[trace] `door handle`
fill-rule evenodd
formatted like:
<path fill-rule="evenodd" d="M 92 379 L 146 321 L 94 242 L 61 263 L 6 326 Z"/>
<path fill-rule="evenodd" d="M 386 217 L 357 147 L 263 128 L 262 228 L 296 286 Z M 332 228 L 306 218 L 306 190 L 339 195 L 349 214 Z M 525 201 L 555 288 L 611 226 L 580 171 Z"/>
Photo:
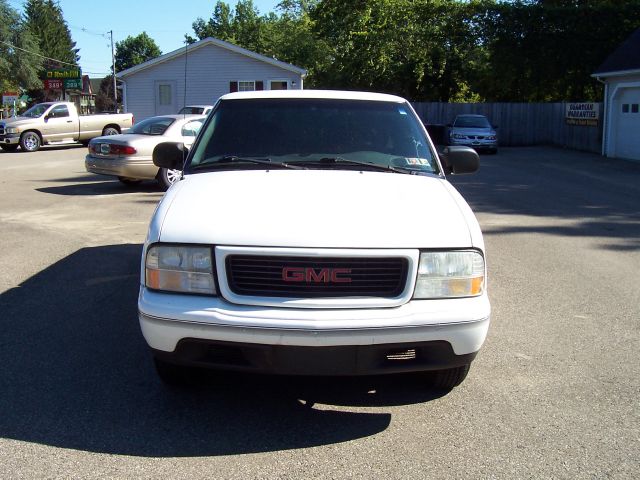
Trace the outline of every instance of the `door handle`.
<path fill-rule="evenodd" d="M 65 123 L 73 123 L 73 121 L 71 120 L 69 120 Z"/>

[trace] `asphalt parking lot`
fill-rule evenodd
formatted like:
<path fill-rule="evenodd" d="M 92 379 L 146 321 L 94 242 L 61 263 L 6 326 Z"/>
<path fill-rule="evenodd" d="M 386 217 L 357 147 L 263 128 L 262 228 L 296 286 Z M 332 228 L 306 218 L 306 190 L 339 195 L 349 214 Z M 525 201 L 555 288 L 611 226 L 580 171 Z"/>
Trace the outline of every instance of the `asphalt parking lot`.
<path fill-rule="evenodd" d="M 502 149 L 496 156 L 482 156 L 480 173 L 452 180 L 477 213 L 487 244 L 493 315 L 489 336 L 465 383 L 446 395 L 428 391 L 417 377 L 299 380 L 231 375 L 208 376 L 201 386 L 169 391 L 157 379 L 136 318 L 139 257 L 149 218 L 162 194 L 152 182 L 131 188 L 84 171 L 84 147 L 47 147 L 37 153 L 0 153 L 0 246 L 0 478 L 566 478 L 637 478 L 640 471 L 640 164 L 549 148 Z"/>

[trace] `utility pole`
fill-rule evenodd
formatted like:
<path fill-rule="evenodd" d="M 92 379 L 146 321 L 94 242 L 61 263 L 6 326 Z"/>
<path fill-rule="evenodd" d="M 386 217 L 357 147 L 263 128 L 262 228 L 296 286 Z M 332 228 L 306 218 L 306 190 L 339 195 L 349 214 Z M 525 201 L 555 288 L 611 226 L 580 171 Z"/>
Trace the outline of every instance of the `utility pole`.
<path fill-rule="evenodd" d="M 113 38 L 113 32 L 114 31 L 110 30 L 111 47 L 112 57 L 112 67 L 113 89 L 114 101 L 115 109 L 115 113 L 118 113 L 117 90 L 116 89 L 116 78 L 115 73 L 116 75 L 115 66 L 115 58 Z"/>

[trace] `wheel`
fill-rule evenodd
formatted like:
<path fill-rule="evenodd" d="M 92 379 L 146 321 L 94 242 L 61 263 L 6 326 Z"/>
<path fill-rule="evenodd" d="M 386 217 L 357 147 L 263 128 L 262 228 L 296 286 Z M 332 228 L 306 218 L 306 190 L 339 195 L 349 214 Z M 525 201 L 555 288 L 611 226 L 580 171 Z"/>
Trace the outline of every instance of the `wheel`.
<path fill-rule="evenodd" d="M 0 148 L 5 151 L 8 152 L 13 152 L 17 150 L 18 146 L 17 144 L 2 144 L 4 145 L 0 145 Z"/>
<path fill-rule="evenodd" d="M 182 386 L 189 385 L 193 380 L 193 372 L 189 368 L 167 362 L 156 357 L 154 357 L 154 365 L 158 376 L 163 383 L 170 386 Z"/>
<path fill-rule="evenodd" d="M 433 372 L 432 371 L 431 386 L 437 389 L 450 390 L 462 383 L 468 374 L 470 367 L 470 363 L 462 366 Z"/>
<path fill-rule="evenodd" d="M 166 190 L 172 185 L 180 179 L 181 175 L 181 171 L 163 168 L 160 168 L 156 178 L 160 186 L 164 190 Z"/>
<path fill-rule="evenodd" d="M 30 152 L 35 152 L 40 148 L 41 144 L 41 140 L 39 135 L 35 132 L 31 131 L 28 131 L 23 133 L 20 139 L 20 146 L 23 151 Z"/>
<path fill-rule="evenodd" d="M 120 133 L 117 128 L 113 127 L 107 127 L 103 130 L 102 135 L 105 136 L 112 135 L 116 135 Z"/>
<path fill-rule="evenodd" d="M 143 180 L 133 178 L 123 177 L 119 176 L 118 179 L 121 183 L 128 186 L 132 186 L 140 184 Z"/>

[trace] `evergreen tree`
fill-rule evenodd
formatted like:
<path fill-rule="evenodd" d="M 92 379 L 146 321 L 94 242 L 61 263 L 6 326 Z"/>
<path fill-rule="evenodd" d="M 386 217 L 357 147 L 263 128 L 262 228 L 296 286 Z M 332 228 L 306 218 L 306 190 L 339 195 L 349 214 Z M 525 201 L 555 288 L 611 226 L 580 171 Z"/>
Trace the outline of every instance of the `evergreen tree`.
<path fill-rule="evenodd" d="M 80 58 L 77 49 L 63 15 L 60 5 L 55 0 L 27 0 L 24 7 L 25 21 L 31 32 L 35 32 L 40 51 L 45 56 L 54 60 L 44 60 L 44 68 L 60 68 L 68 64 L 76 65 Z"/>

